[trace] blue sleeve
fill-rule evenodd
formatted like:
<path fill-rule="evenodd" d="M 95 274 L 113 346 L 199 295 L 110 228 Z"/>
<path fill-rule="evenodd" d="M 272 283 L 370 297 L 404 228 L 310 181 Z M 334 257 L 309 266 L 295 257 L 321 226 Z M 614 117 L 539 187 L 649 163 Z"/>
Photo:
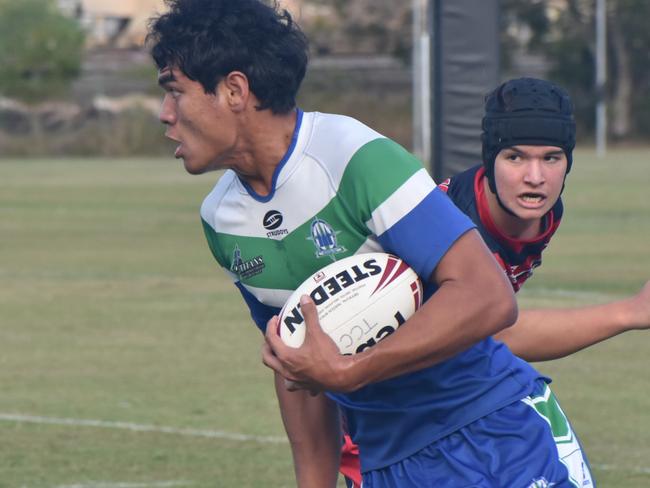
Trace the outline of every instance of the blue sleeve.
<path fill-rule="evenodd" d="M 424 281 L 428 280 L 440 260 L 459 237 L 469 230 L 475 227 L 472 221 L 455 206 L 443 191 L 436 187 L 413 209 L 378 237 L 379 242 L 386 251 L 398 255 L 412 267 Z"/>
<path fill-rule="evenodd" d="M 266 329 L 266 325 L 269 319 L 275 315 L 279 314 L 281 309 L 279 308 L 269 306 L 262 303 L 258 300 L 238 281 L 235 284 L 242 295 L 249 309 L 252 318 L 257 327 L 264 333 Z"/>

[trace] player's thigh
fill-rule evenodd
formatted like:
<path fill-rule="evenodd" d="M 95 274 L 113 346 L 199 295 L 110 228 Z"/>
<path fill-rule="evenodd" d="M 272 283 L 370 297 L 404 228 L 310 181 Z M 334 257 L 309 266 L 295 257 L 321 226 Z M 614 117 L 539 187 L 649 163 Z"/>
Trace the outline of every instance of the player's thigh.
<path fill-rule="evenodd" d="M 394 465 L 364 474 L 364 488 L 390 487 L 395 488 L 499 488 L 503 487 L 540 488 L 552 487 L 559 488 L 587 488 L 593 486 L 589 469 L 576 437 L 555 399 L 543 385 L 537 393 L 474 422 Z"/>

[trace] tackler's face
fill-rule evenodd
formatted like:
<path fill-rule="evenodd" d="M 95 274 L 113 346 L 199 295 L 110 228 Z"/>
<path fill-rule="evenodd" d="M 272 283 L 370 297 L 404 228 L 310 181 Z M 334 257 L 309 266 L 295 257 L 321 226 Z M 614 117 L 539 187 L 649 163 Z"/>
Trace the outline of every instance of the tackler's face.
<path fill-rule="evenodd" d="M 192 174 L 199 174 L 212 170 L 226 168 L 237 139 L 236 126 L 233 115 L 222 95 L 223 88 L 219 82 L 214 93 L 206 93 L 200 82 L 189 79 L 179 68 L 167 67 L 159 71 L 158 83 L 165 91 L 159 118 L 166 127 L 165 136 L 178 143 L 174 154 L 176 158 L 183 159 L 186 170 Z"/>
<path fill-rule="evenodd" d="M 532 220 L 541 218 L 550 210 L 557 201 L 562 191 L 568 163 L 566 155 L 560 147 L 552 146 L 519 145 L 500 150 L 495 160 L 494 176 L 498 194 L 503 204 L 519 218 L 523 220 Z"/>

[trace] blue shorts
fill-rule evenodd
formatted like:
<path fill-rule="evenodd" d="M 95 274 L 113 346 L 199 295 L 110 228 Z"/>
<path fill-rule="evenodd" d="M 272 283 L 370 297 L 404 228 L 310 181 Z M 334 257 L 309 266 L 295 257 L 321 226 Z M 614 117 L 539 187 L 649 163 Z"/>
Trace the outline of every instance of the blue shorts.
<path fill-rule="evenodd" d="M 437 441 L 404 460 L 384 468 L 363 473 L 363 488 L 551 488 L 591 488 L 595 486 L 589 467 L 578 440 L 548 385 L 540 380 L 537 390 L 529 396 L 472 423 L 448 436 Z"/>

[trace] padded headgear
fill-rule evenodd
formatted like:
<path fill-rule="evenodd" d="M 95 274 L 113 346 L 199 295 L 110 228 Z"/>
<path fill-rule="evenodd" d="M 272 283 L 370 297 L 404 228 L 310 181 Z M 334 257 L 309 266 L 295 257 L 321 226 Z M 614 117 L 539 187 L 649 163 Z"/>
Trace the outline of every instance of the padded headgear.
<path fill-rule="evenodd" d="M 576 130 L 571 99 L 565 90 L 548 81 L 532 78 L 520 78 L 506 81 L 485 98 L 485 113 L 482 122 L 482 156 L 490 188 L 498 196 L 494 179 L 495 158 L 502 149 L 518 145 L 533 145 L 556 146 L 562 148 L 567 158 L 567 173 L 571 170 L 572 152 L 575 146 L 575 136 Z"/>

